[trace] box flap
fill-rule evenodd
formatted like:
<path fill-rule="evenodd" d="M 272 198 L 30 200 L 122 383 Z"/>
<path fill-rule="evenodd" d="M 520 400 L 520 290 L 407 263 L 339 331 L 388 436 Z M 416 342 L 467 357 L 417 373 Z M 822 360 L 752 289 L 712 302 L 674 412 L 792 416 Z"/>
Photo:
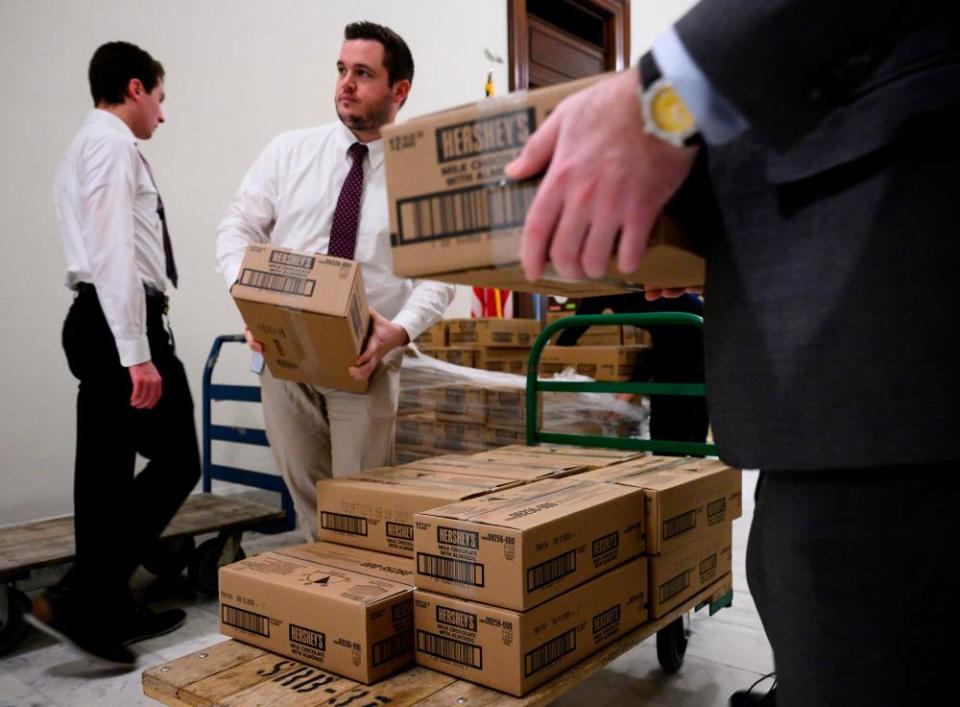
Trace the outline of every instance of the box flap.
<path fill-rule="evenodd" d="M 623 486 L 587 481 L 575 477 L 563 479 L 549 479 L 459 503 L 439 507 L 423 513 L 430 516 L 508 528 L 516 530 L 527 530 L 634 493 L 638 494 L 642 491 Z"/>
<path fill-rule="evenodd" d="M 303 544 L 277 550 L 278 554 L 287 555 L 383 579 L 391 580 L 413 586 L 415 574 L 415 564 L 413 559 L 355 547 L 325 542 Z"/>
<path fill-rule="evenodd" d="M 253 577 L 259 582 L 304 592 L 306 602 L 312 597 L 351 604 L 369 605 L 409 592 L 411 585 L 356 572 L 331 565 L 273 552 L 267 552 L 220 568 L 220 572 Z"/>
<path fill-rule="evenodd" d="M 517 485 L 517 480 L 457 473 L 443 473 L 405 466 L 403 467 L 386 467 L 337 478 L 324 482 L 326 484 L 366 491 L 378 488 L 389 488 L 391 493 L 415 496 L 427 495 L 447 499 L 466 499 L 478 494 L 484 494 Z"/>
<path fill-rule="evenodd" d="M 733 470 L 738 471 L 718 459 L 681 458 L 650 456 L 639 460 L 627 462 L 587 472 L 584 477 L 592 480 L 612 482 L 660 492 L 689 483 L 693 480 L 699 479 Z"/>

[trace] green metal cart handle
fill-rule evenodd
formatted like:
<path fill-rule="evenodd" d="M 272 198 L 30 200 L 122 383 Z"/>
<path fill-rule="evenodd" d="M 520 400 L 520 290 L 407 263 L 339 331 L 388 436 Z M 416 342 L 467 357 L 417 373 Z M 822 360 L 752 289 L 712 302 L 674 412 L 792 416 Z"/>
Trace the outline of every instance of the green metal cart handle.
<path fill-rule="evenodd" d="M 529 357 L 526 387 L 526 445 L 534 446 L 541 443 L 549 443 L 650 451 L 656 453 L 704 456 L 716 456 L 715 445 L 704 443 L 610 437 L 542 432 L 538 428 L 539 417 L 537 413 L 539 392 L 559 392 L 628 393 L 692 396 L 705 396 L 705 386 L 701 383 L 586 382 L 554 381 L 538 381 L 538 368 L 543 349 L 555 333 L 566 328 L 608 325 L 659 326 L 691 326 L 702 328 L 703 318 L 693 314 L 664 312 L 660 313 L 634 313 L 587 315 L 565 317 L 549 324 L 535 341 Z"/>

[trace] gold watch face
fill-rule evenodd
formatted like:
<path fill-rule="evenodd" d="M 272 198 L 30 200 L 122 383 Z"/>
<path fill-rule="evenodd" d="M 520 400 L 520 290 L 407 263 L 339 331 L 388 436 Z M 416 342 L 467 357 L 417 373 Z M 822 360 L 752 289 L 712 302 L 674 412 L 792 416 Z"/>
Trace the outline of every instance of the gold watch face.
<path fill-rule="evenodd" d="M 650 105 L 652 117 L 658 128 L 668 133 L 680 134 L 694 128 L 695 120 L 675 90 L 670 86 L 665 86 L 656 92 L 651 101 Z"/>

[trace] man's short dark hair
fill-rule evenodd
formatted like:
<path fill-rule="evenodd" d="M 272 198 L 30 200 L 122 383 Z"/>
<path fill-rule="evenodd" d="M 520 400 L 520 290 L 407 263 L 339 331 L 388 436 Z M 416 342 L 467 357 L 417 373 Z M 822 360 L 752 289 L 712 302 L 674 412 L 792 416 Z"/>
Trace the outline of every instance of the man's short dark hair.
<path fill-rule="evenodd" d="M 139 79 L 148 93 L 153 91 L 158 84 L 164 77 L 164 70 L 161 64 L 148 53 L 137 46 L 127 42 L 117 41 L 104 44 L 96 50 L 90 62 L 88 73 L 90 88 L 94 103 L 119 104 L 123 103 L 129 81 L 133 79 Z"/>
<path fill-rule="evenodd" d="M 384 48 L 384 64 L 388 73 L 388 80 L 391 87 L 397 80 L 407 80 L 412 83 L 414 72 L 414 63 L 412 55 L 405 41 L 396 32 L 385 26 L 366 21 L 361 21 L 346 25 L 344 32 L 344 40 L 351 40 L 362 39 L 379 41 Z"/>

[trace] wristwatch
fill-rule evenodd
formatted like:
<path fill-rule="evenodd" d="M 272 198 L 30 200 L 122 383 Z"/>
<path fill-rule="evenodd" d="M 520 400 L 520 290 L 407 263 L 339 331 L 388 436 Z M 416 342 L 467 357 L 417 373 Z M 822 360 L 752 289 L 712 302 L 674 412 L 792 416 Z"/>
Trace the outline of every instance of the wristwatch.
<path fill-rule="evenodd" d="M 676 147 L 689 147 L 703 142 L 694 118 L 669 80 L 662 75 L 651 50 L 641 57 L 639 64 L 640 85 L 637 90 L 643 115 L 645 132 Z"/>

